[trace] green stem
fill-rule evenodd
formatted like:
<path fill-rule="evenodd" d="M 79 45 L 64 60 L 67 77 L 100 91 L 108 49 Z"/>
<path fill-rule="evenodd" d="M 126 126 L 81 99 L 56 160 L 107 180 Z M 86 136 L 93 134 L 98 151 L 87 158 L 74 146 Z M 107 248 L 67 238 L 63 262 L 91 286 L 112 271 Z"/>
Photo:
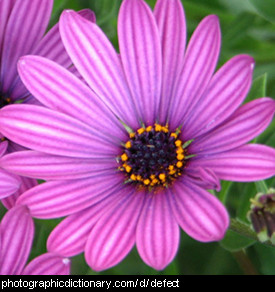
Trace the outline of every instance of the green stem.
<path fill-rule="evenodd" d="M 233 218 L 231 218 L 231 220 L 229 228 L 230 229 L 233 231 L 234 231 L 243 236 L 254 240 L 260 242 L 259 240 L 256 233 L 251 229 L 249 225 L 238 220 Z M 261 242 L 263 244 L 270 246 L 275 247 L 270 241 L 265 241 L 267 242 Z"/>
<path fill-rule="evenodd" d="M 239 265 L 243 271 L 245 275 L 257 275 L 259 274 L 248 257 L 244 250 L 240 250 L 232 253 Z"/>

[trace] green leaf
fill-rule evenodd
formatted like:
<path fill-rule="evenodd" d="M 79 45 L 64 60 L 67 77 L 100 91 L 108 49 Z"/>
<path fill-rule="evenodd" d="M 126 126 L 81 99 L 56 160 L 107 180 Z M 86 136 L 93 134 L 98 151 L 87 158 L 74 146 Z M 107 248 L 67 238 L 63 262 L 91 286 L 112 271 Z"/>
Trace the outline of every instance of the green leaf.
<path fill-rule="evenodd" d="M 266 73 L 258 77 L 254 80 L 249 93 L 247 97 L 246 101 L 250 101 L 256 99 L 256 98 L 265 97 L 266 95 L 267 73 L 266 75 Z"/>
<path fill-rule="evenodd" d="M 255 240 L 245 237 L 229 229 L 226 234 L 223 240 L 221 242 L 220 240 L 220 245 L 225 249 L 231 252 L 235 252 L 243 249 L 250 246 L 256 242 Z"/>
<path fill-rule="evenodd" d="M 249 0 L 256 9 L 259 14 L 260 15 L 271 22 L 274 22 L 275 24 L 275 9 L 274 0 Z"/>

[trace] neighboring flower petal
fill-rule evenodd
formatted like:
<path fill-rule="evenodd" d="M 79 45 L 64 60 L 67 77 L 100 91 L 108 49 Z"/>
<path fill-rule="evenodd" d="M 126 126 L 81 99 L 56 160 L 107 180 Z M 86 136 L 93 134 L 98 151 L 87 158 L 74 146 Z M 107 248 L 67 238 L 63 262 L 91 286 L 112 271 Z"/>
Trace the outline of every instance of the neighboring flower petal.
<path fill-rule="evenodd" d="M 52 60 L 65 67 L 65 68 L 69 68 L 72 64 L 72 62 L 66 51 L 61 39 L 59 31 L 59 22 L 52 27 L 40 41 L 36 47 L 30 52 L 27 54 L 37 55 L 45 57 Z M 29 96 L 29 92 L 21 81 L 18 75 L 13 87 L 10 92 L 11 96 L 16 96 L 18 100 L 18 98 L 25 98 L 28 96 L 28 98 L 24 100 L 24 102 L 34 104 L 36 101 L 33 96 Z M 95 16 L 94 12 L 89 9 L 85 9 L 78 12 L 77 13 L 95 23 Z"/>
<path fill-rule="evenodd" d="M 119 14 L 118 21 L 118 34 L 120 53 L 121 59 L 127 80 L 138 111 L 138 118 L 146 124 L 151 125 L 156 121 L 160 102 L 162 75 L 161 49 L 158 29 L 153 14 L 151 10 L 144 1 L 136 0 L 126 0 L 122 2 Z"/>
<path fill-rule="evenodd" d="M 3 170 L 0 167 L 0 199 L 2 199 L 13 194 L 19 189 L 20 185 L 20 178 L 17 176 L 8 172 Z"/>
<path fill-rule="evenodd" d="M 47 243 L 47 247 L 48 251 L 56 253 L 65 257 L 71 257 L 83 252 L 85 247 L 86 242 L 89 234 L 97 221 L 121 198 L 125 195 L 123 191 L 118 194 L 112 195 L 105 198 L 101 201 L 92 206 L 77 213 L 71 215 L 64 219 L 60 224 L 55 227 L 49 236 Z"/>
<path fill-rule="evenodd" d="M 220 48 L 220 42 L 221 40 L 219 22 L 218 18 L 214 15 L 210 15 L 203 19 L 194 32 L 189 42 L 186 53 L 183 67 L 181 75 L 178 79 L 176 90 L 170 98 L 170 108 L 168 111 L 169 122 L 172 128 L 176 128 L 183 123 L 188 112 L 190 112 L 198 101 L 208 85 L 214 71 L 218 59 Z"/>
<path fill-rule="evenodd" d="M 1 84 L 2 92 L 9 92 L 9 89 L 13 87 L 12 85 L 15 80 L 17 75 L 16 64 L 19 57 L 31 51 L 36 44 L 37 44 L 44 34 L 48 25 L 52 10 L 53 0 L 28 0 L 24 1 L 16 1 L 12 11 L 6 28 L 5 37 L 3 45 L 3 51 L 1 61 Z"/>
<path fill-rule="evenodd" d="M 118 263 L 127 255 L 134 245 L 135 241 L 135 236 L 136 226 L 141 209 L 142 208 L 145 194 L 141 192 L 136 193 L 132 188 L 128 188 L 124 187 L 123 192 L 128 191 L 128 194 L 115 205 L 112 209 L 107 210 L 105 215 L 98 221 L 92 230 L 88 238 L 85 249 L 85 255 L 86 261 L 93 270 L 98 271 L 110 268 Z"/>
<path fill-rule="evenodd" d="M 154 12 L 159 30 L 161 39 L 162 49 L 162 62 L 163 66 L 162 79 L 162 89 L 161 104 L 159 114 L 159 121 L 165 125 L 167 117 L 167 109 L 170 103 L 170 97 L 172 96 L 176 81 L 177 78 L 182 68 L 185 48 L 186 40 L 186 27 L 184 11 L 180 0 L 158 0 L 155 5 Z"/>
<path fill-rule="evenodd" d="M 207 153 L 211 154 L 230 150 L 240 146 L 248 142 L 265 130 L 272 120 L 275 110 L 275 101 L 270 98 L 259 98 L 244 105 L 237 109 L 233 115 L 228 120 L 218 127 L 201 138 L 195 139 L 194 144 L 193 142 L 188 150 L 192 153 L 198 153 L 202 152 L 203 154 Z"/>
<path fill-rule="evenodd" d="M 190 163 L 189 167 L 191 168 L 199 166 L 202 167 L 207 167 L 213 170 L 219 178 L 224 180 L 244 182 L 254 181 L 266 179 L 275 175 L 275 149 L 264 145 L 252 144 L 248 144 L 229 151 L 215 154 L 202 156 L 195 159 Z"/>
<path fill-rule="evenodd" d="M 165 192 L 154 194 L 148 194 L 137 225 L 136 238 L 136 243 L 138 251 L 144 262 L 155 269 L 160 270 L 164 269 L 173 259 L 178 249 L 180 232 L 178 225 L 175 219 Z"/>
<path fill-rule="evenodd" d="M 169 192 L 171 192 L 169 196 L 173 212 L 178 223 L 187 234 L 196 240 L 204 242 L 217 241 L 222 239 L 229 225 L 229 218 L 226 209 L 216 197 L 190 181 L 186 177 L 184 180 L 174 184 L 174 188 Z"/>
<path fill-rule="evenodd" d="M 108 156 L 116 157 L 118 150 L 108 141 L 106 137 L 93 134 L 92 128 L 76 119 L 66 115 L 40 106 L 20 104 L 6 106 L 1 109 L 0 115 L 1 125 L 0 130 L 3 135 L 17 143 L 29 148 L 46 153 L 57 155 L 62 155 L 70 157 L 78 157 L 87 158 L 98 157 L 102 158 Z"/>
<path fill-rule="evenodd" d="M 72 60 L 73 63 L 82 76 L 92 89 L 116 115 L 131 127 L 137 127 L 139 122 L 136 116 L 133 104 L 131 100 L 130 94 L 125 81 L 124 74 L 118 55 L 109 41 L 99 27 L 83 18 L 75 12 L 70 10 L 67 10 L 62 13 L 60 20 L 60 33 L 65 47 Z"/>
<path fill-rule="evenodd" d="M 125 130 L 122 125 L 112 113 L 96 95 L 78 78 L 63 67 L 48 59 L 38 56 L 27 56 L 20 59 L 18 67 L 19 73 L 22 80 L 30 92 L 42 103 L 48 107 L 78 119 L 87 124 L 99 134 L 105 134 L 106 138 L 109 136 L 114 136 L 118 143 L 125 138 Z M 56 74 L 59 78 L 55 78 Z"/>
<path fill-rule="evenodd" d="M 39 256 L 32 260 L 25 268 L 22 273 L 22 275 L 70 275 L 70 260 L 62 257 L 57 254 L 51 253 L 46 253 L 44 254 Z"/>
<path fill-rule="evenodd" d="M 1 238 L 1 246 L 0 269 L 0 275 L 17 275 L 21 273 L 27 261 L 32 244 L 34 233 L 34 224 L 32 218 L 29 213 L 25 206 L 16 206 L 8 211 L 4 216 L 1 222 L 0 228 Z"/>
<path fill-rule="evenodd" d="M 14 153 L 8 154 L 0 159 L 0 166 L 5 169 L 13 173 L 38 179 L 49 180 L 55 180 L 76 179 L 93 176 L 96 173 L 102 171 L 115 170 L 117 167 L 117 162 L 113 159 L 97 159 L 79 158 L 59 156 L 52 155 L 34 151 L 19 151 Z"/>
<path fill-rule="evenodd" d="M 48 59 L 52 60 L 66 68 L 70 66 L 72 62 L 66 51 L 62 42 L 61 37 L 59 31 L 59 23 L 57 23 L 47 33 L 41 40 L 40 42 L 35 49 L 31 54 L 36 55 L 42 56 Z M 94 23 L 95 23 L 96 19 L 95 17 L 95 13 L 89 9 L 83 9 L 83 10 L 76 12 L 80 15 L 90 21 Z"/>
<path fill-rule="evenodd" d="M 190 137 L 194 138 L 197 136 L 209 131 L 220 124 L 232 114 L 240 105 L 244 100 L 251 86 L 254 63 L 254 59 L 247 55 L 238 55 L 229 60 L 226 64 L 221 67 L 213 77 L 206 93 L 190 114 L 184 123 L 184 131 L 186 138 Z"/>
<path fill-rule="evenodd" d="M 20 187 L 14 194 L 3 199 L 1 201 L 6 208 L 9 209 L 10 209 L 15 206 L 17 198 L 26 191 L 31 188 L 37 185 L 38 183 L 36 179 L 32 179 L 25 177 L 20 176 Z"/>
<path fill-rule="evenodd" d="M 4 39 L 6 26 L 7 26 L 8 19 L 9 17 L 15 2 L 17 1 L 15 0 L 11 0 L 7 1 L 0 1 L 0 49 L 0 54 L 2 54 L 2 46 Z"/>
<path fill-rule="evenodd" d="M 92 205 L 100 201 L 106 197 L 120 191 L 123 187 L 123 178 L 112 171 L 111 173 L 107 173 L 96 175 L 90 178 L 86 178 L 81 180 L 59 181 L 50 181 L 39 185 L 27 191 L 18 198 L 17 204 L 26 205 L 30 210 L 31 216 L 38 218 L 57 218 L 75 213 Z"/>

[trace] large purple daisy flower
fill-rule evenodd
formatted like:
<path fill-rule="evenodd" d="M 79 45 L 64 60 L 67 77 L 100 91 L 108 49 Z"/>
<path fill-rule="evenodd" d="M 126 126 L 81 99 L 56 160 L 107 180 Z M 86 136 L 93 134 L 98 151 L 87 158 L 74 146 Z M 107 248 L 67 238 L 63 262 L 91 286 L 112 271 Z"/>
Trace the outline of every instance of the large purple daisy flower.
<path fill-rule="evenodd" d="M 34 223 L 27 207 L 18 205 L 9 210 L 2 219 L 0 223 L 0 275 L 68 275 L 70 272 L 70 260 L 68 259 L 53 253 L 46 253 L 35 258 L 27 264 L 27 262 L 30 252 L 34 235 Z"/>
<path fill-rule="evenodd" d="M 230 60 L 214 73 L 220 49 L 220 31 L 218 17 L 211 15 L 203 19 L 193 34 L 185 52 L 186 31 L 184 13 L 180 1 L 158 0 L 153 13 L 143 0 L 123 0 L 118 19 L 119 56 L 98 25 L 89 22 L 72 11 L 66 11 L 61 15 L 60 26 L 61 36 L 68 53 L 77 69 L 84 79 L 85 84 L 65 69 L 50 60 L 37 56 L 25 56 L 19 63 L 20 76 L 28 89 L 45 107 L 30 105 L 8 105 L 0 112 L 0 128 L 4 135 L 14 141 L 32 149 L 7 155 L 1 159 L 1 166 L 17 174 L 44 179 L 48 181 L 25 192 L 17 202 L 28 206 L 33 217 L 43 218 L 68 217 L 59 224 L 49 237 L 48 250 L 69 257 L 84 251 L 87 262 L 94 270 L 107 269 L 121 261 L 135 245 L 145 263 L 157 269 L 163 269 L 174 257 L 178 249 L 180 232 L 179 226 L 194 239 L 205 242 L 220 240 L 224 235 L 229 223 L 227 211 L 217 198 L 205 189 L 220 189 L 220 180 L 245 181 L 263 180 L 275 174 L 275 150 L 264 145 L 246 144 L 268 126 L 274 114 L 275 102 L 269 98 L 262 98 L 242 105 L 251 84 L 254 62 L 248 55 L 239 55 Z"/>
<path fill-rule="evenodd" d="M 21 81 L 17 71 L 17 62 L 20 57 L 27 54 L 33 54 L 43 56 L 53 60 L 66 68 L 71 66 L 71 61 L 62 43 L 59 32 L 59 26 L 57 24 L 45 34 L 50 18 L 53 4 L 53 0 L 27 0 L 23 1 L 9 0 L 0 2 L 0 108 L 12 103 L 20 102 L 29 103 L 37 103 L 36 99 L 31 95 Z M 15 176 L 0 168 L 0 199 L 6 198 L 14 194 L 13 198 L 6 199 L 2 201 L 6 207 L 13 205 L 10 201 L 15 199 L 27 183 L 32 185 L 36 184 L 27 179 Z M 0 157 L 7 153 L 22 150 L 22 147 L 10 142 L 0 134 Z M 88 9 L 78 12 L 83 16 L 92 21 L 95 21 L 94 13 Z"/>

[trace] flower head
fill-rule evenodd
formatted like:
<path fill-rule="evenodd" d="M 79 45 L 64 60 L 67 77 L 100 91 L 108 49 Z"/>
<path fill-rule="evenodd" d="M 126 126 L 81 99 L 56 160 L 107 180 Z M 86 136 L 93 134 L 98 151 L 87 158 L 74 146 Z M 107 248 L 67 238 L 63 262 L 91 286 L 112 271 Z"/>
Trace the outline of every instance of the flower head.
<path fill-rule="evenodd" d="M 63 66 L 68 68 L 71 64 L 71 61 L 65 50 L 60 37 L 58 23 L 54 26 L 45 34 L 50 18 L 53 4 L 53 0 L 31 0 L 19 1 L 9 0 L 0 2 L 0 14 L 1 18 L 0 31 L 0 109 L 9 104 L 18 102 L 29 103 L 39 103 L 29 92 L 20 80 L 17 70 L 17 63 L 19 58 L 27 54 L 33 54 L 43 56 L 53 60 Z M 0 199 L 13 195 L 13 200 L 23 191 L 24 185 L 29 184 L 35 185 L 35 181 L 31 181 L 11 174 L 0 168 Z M 0 157 L 5 154 L 24 149 L 18 145 L 12 143 L 0 134 Z M 94 22 L 94 14 L 89 9 L 78 12 L 83 16 Z M 4 201 L 5 206 L 10 206 L 11 202 Z"/>
<path fill-rule="evenodd" d="M 220 31 L 218 18 L 214 14 L 203 19 L 193 34 L 185 52 L 185 41 L 186 37 L 184 12 L 180 1 L 158 0 L 153 13 L 143 0 L 123 0 L 118 21 L 119 55 L 99 27 L 70 10 L 63 12 L 60 22 L 60 31 L 64 46 L 85 83 L 54 62 L 38 56 L 24 56 L 19 63 L 19 74 L 28 89 L 45 107 L 30 105 L 8 105 L 0 112 L 0 129 L 8 138 L 33 150 L 14 153 L 1 158 L 0 166 L 15 173 L 48 181 L 26 192 L 18 199 L 17 203 L 27 205 L 33 217 L 48 218 L 67 216 L 53 231 L 48 240 L 48 250 L 70 257 L 84 251 L 87 263 L 95 270 L 107 269 L 119 263 L 135 245 L 145 263 L 157 269 L 162 269 L 172 261 L 178 249 L 179 239 L 179 226 L 194 239 L 204 242 L 215 241 L 223 238 L 229 223 L 227 211 L 215 196 L 205 189 L 220 189 L 220 179 L 239 181 L 254 181 L 272 176 L 275 172 L 275 150 L 266 146 L 246 143 L 254 138 L 268 126 L 274 114 L 275 104 L 271 98 L 262 98 L 242 105 L 251 84 L 254 61 L 249 55 L 235 56 L 214 73 L 220 49 Z"/>
<path fill-rule="evenodd" d="M 251 203 L 252 202 L 250 211 L 248 213 L 248 218 L 251 222 L 253 228 L 257 234 L 260 241 L 263 242 L 269 240 L 274 244 L 275 242 L 275 189 L 270 189 L 266 194 L 262 193 L 258 193 L 255 198 L 251 199 Z"/>
<path fill-rule="evenodd" d="M 18 205 L 9 210 L 4 216 L 0 224 L 0 275 L 61 275 L 63 274 L 68 275 L 70 271 L 70 262 L 58 255 L 53 253 L 46 253 L 35 258 L 30 263 L 26 264 L 28 259 L 34 236 L 34 223 L 27 207 Z"/>

